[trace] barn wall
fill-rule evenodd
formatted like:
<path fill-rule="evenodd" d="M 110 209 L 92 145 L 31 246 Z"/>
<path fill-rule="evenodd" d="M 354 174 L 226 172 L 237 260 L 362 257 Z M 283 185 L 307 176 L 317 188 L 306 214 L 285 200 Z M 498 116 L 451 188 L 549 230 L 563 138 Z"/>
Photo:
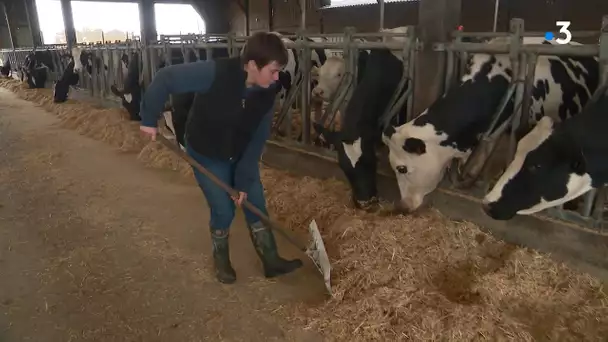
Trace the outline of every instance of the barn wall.
<path fill-rule="evenodd" d="M 572 31 L 591 30 L 599 30 L 602 15 L 608 15 L 608 0 L 582 0 L 586 4 L 582 7 L 580 2 L 569 0 L 502 0 L 499 9 L 497 31 L 507 31 L 510 18 L 517 17 L 524 19 L 526 30 L 543 31 L 551 30 L 556 31 L 555 20 L 570 20 Z M 347 7 L 317 10 L 321 0 L 309 0 L 308 4 L 307 17 L 307 29 L 311 32 L 342 32 L 345 26 L 353 26 L 360 32 L 376 31 L 379 26 L 379 9 L 377 5 Z M 462 16 L 461 23 L 467 31 L 491 31 L 493 26 L 494 0 L 462 0 Z M 274 0 L 274 30 L 293 32 L 299 28 L 300 22 L 299 4 L 297 0 Z M 416 25 L 418 13 L 417 2 L 385 3 L 385 24 L 387 28 L 406 25 Z M 268 19 L 269 15 L 268 0 L 250 0 L 250 17 L 251 31 L 268 30 Z M 233 17 L 245 16 L 241 10 L 234 6 Z M 244 32 L 244 25 L 234 29 Z"/>

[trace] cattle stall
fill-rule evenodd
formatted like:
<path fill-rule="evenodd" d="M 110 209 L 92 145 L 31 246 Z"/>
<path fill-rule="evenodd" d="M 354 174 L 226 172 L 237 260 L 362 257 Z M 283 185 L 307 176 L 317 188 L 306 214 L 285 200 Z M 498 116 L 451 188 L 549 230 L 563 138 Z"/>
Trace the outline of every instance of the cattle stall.
<path fill-rule="evenodd" d="M 408 122 L 419 116 L 413 110 L 416 54 L 421 48 L 413 29 L 408 28 L 407 33 L 375 32 L 359 32 L 348 26 L 343 33 L 315 34 L 299 31 L 294 34 L 283 34 L 288 49 L 292 50 L 299 69 L 293 73 L 290 87 L 276 113 L 275 134 L 268 144 L 268 152 L 264 158 L 267 162 L 281 166 L 320 163 L 334 169 L 323 173 L 344 177 L 336 166 L 338 157 L 336 151 L 318 144 L 319 133 L 311 130 L 312 121 L 323 126 L 334 127 L 339 113 L 343 113 L 351 100 L 359 71 L 357 57 L 361 50 L 387 49 L 401 53 L 403 72 L 385 111 L 379 115 L 378 127 L 387 127 L 404 103 L 407 108 L 403 114 Z M 494 53 L 507 54 L 512 61 L 515 76 L 501 102 L 501 108 L 513 97 L 515 105 L 508 121 L 512 127 L 508 142 L 508 155 L 512 161 L 516 149 L 518 129 L 526 130 L 523 114 L 528 112 L 535 66 L 539 56 L 554 55 L 597 56 L 600 69 L 600 82 L 589 105 L 606 90 L 608 51 L 608 26 L 605 18 L 601 30 L 590 32 L 572 32 L 572 38 L 597 38 L 598 43 L 574 46 L 562 46 L 522 43 L 523 37 L 543 37 L 545 32 L 525 32 L 523 20 L 512 19 L 510 32 L 452 32 L 453 42 L 434 44 L 433 49 L 446 55 L 444 95 L 463 72 L 464 62 L 472 53 Z M 72 51 L 89 52 L 90 68 L 83 67 L 78 70 L 81 82 L 73 88 L 99 99 L 125 103 L 125 96 L 118 97 L 111 87 L 125 89 L 130 70 L 135 70 L 138 76 L 135 83 L 144 90 L 159 68 L 168 65 L 236 55 L 248 37 L 229 34 L 219 34 L 162 36 L 160 40 L 145 45 L 138 41 L 120 42 L 109 44 L 77 44 Z M 459 167 L 452 167 L 435 193 L 445 198 L 443 207 L 461 208 L 464 198 L 468 202 L 479 204 L 484 193 L 491 188 L 491 179 L 478 180 L 493 155 L 497 154 L 495 141 L 510 126 L 504 123 L 492 127 L 482 134 L 481 142 L 457 172 Z M 601 233 L 605 225 L 605 187 L 599 187 L 579 196 L 583 202 L 573 210 L 565 209 L 563 204 L 532 215 L 552 227 L 557 224 L 566 225 L 560 232 L 571 227 L 586 228 Z M 311 56 L 315 50 L 331 51 L 329 55 L 342 56 L 346 72 L 341 76 L 338 89 L 325 104 L 326 110 L 314 121 L 311 114 Z M 378 171 L 380 192 L 390 198 L 396 198 L 395 174 L 386 157 L 380 156 Z M 32 49 L 0 50 L 3 60 L 9 60 L 15 69 Z M 46 46 L 36 49 L 55 52 L 55 57 L 69 53 L 65 47 Z M 294 127 L 293 106 L 298 100 L 300 127 Z M 491 38 L 505 38 L 506 42 L 491 45 L 484 41 Z M 68 63 L 59 59 L 56 70 L 64 71 Z M 494 222 L 485 217 L 483 223 L 491 228 Z M 313 173 L 320 171 L 308 166 L 303 168 Z M 478 165 L 476 171 L 471 171 L 474 162 Z M 460 209 L 446 209 L 452 213 Z M 503 233 L 510 236 L 515 233 Z"/>

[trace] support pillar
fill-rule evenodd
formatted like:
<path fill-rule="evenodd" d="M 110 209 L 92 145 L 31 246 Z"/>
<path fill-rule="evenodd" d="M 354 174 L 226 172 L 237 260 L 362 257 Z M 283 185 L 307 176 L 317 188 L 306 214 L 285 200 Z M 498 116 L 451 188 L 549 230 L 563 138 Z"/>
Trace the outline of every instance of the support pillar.
<path fill-rule="evenodd" d="M 32 39 L 32 43 L 34 47 L 43 46 L 43 41 L 40 28 L 37 11 L 36 10 L 35 0 L 23 0 L 24 7 L 27 20 L 29 28 L 31 33 Z"/>
<path fill-rule="evenodd" d="M 69 51 L 76 45 L 77 41 L 76 33 L 74 25 L 73 14 L 71 3 L 71 0 L 61 0 L 61 7 L 64 24 L 64 30 L 67 44 Z"/>
<path fill-rule="evenodd" d="M 249 36 L 250 34 L 250 0 L 244 0 L 245 21 L 245 32 L 246 36 Z"/>
<path fill-rule="evenodd" d="M 441 52 L 434 52 L 432 49 L 432 44 L 438 42 L 446 42 L 450 40 L 449 33 L 457 28 L 461 18 L 461 0 L 421 0 L 419 4 L 418 23 L 418 35 L 422 44 L 422 50 L 417 53 L 415 72 L 416 71 L 414 93 L 414 115 L 417 116 L 442 94 L 443 89 L 445 64 L 445 55 Z"/>
<path fill-rule="evenodd" d="M 15 28 L 16 30 L 16 26 L 15 24 L 10 18 L 8 11 L 8 9 L 5 2 L 1 2 L 0 4 L 5 20 L 7 26 L 7 30 L 9 35 L 9 40 L 11 49 L 15 49 L 17 46 Z"/>
<path fill-rule="evenodd" d="M 274 1 L 272 0 L 268 0 L 268 21 L 269 31 L 274 31 Z M 246 13 L 247 19 L 248 22 L 249 18 L 249 12 Z M 247 34 L 248 36 L 249 34 L 249 29 L 248 27 Z M 247 0 L 248 4 L 249 0 Z"/>
<path fill-rule="evenodd" d="M 142 43 L 147 45 L 149 42 L 157 40 L 157 32 L 156 28 L 155 17 L 154 2 L 151 0 L 138 0 L 139 9 L 140 29 L 141 39 Z"/>

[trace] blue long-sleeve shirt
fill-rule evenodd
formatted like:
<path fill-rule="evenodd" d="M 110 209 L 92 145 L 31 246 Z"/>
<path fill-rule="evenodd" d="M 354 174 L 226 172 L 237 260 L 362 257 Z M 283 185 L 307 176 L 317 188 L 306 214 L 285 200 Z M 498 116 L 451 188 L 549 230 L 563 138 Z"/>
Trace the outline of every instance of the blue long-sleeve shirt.
<path fill-rule="evenodd" d="M 212 86 L 215 75 L 215 60 L 196 62 L 172 65 L 159 70 L 156 74 L 143 96 L 140 108 L 141 126 L 156 127 L 165 103 L 169 98 L 169 94 L 193 92 L 204 93 Z M 270 135 L 273 113 L 272 107 L 262 120 L 253 135 L 250 142 L 244 151 L 240 159 L 236 161 L 235 170 L 234 186 L 236 190 L 245 192 L 249 190 L 254 181 L 259 180 L 259 168 L 258 164 L 266 141 Z M 243 98 L 249 92 L 261 89 L 258 85 L 247 88 L 243 83 Z"/>

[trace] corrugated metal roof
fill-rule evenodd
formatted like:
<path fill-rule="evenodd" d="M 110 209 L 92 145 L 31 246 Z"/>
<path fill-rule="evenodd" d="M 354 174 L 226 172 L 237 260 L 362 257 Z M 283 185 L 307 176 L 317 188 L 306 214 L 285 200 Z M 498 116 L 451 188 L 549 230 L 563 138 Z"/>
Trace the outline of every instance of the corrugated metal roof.
<path fill-rule="evenodd" d="M 319 9 L 325 9 L 345 7 L 366 6 L 379 4 L 377 0 L 331 0 L 331 4 L 327 6 L 322 7 Z M 405 2 L 420 1 L 418 0 L 384 0 L 385 3 L 392 3 Z"/>

